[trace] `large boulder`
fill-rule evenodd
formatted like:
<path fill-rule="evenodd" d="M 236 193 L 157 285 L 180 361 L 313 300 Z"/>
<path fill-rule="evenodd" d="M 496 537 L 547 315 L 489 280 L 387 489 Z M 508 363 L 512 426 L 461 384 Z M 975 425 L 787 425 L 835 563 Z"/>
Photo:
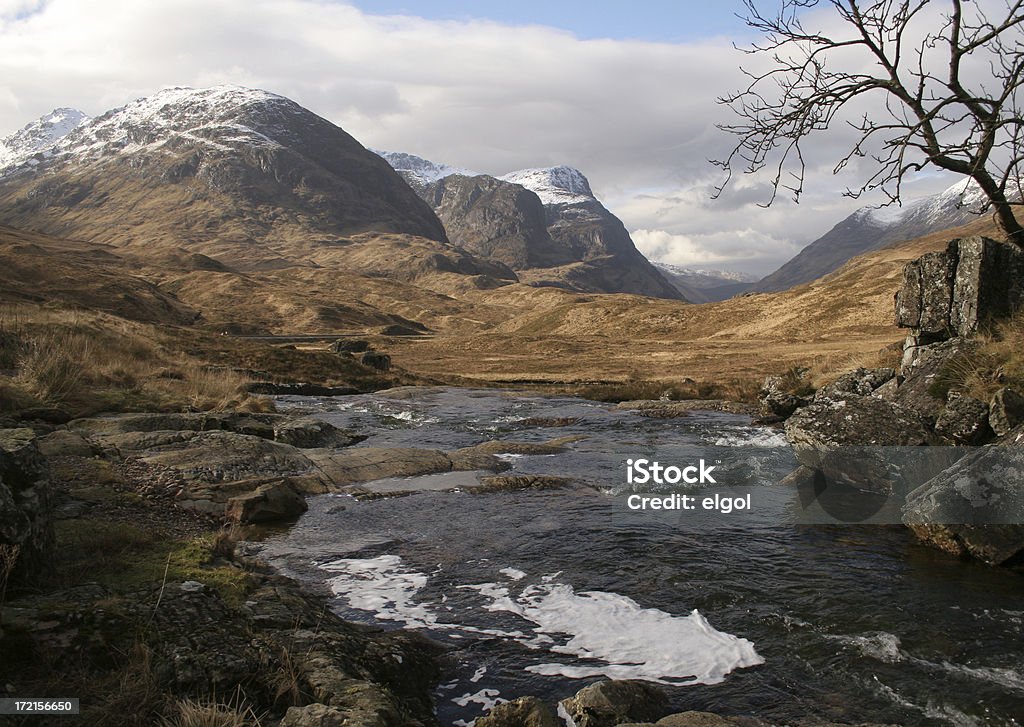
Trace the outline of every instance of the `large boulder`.
<path fill-rule="evenodd" d="M 928 425 L 933 425 L 946 403 L 951 380 L 957 369 L 967 367 L 977 348 L 977 342 L 961 338 L 954 338 L 946 341 L 918 346 L 908 350 L 913 356 L 905 356 L 901 372 L 904 379 L 891 399 L 897 404 L 918 414 Z"/>
<path fill-rule="evenodd" d="M 46 463 L 38 448 L 35 432 L 30 428 L 0 429 L 0 550 L 0 566 L 5 572 L 0 574 L 0 578 L 30 576 L 43 566 L 53 546 L 52 504 L 50 480 Z"/>
<path fill-rule="evenodd" d="M 623 681 L 599 681 L 586 687 L 572 697 L 559 702 L 562 710 L 571 717 L 576 727 L 610 727 L 630 722 L 655 722 L 669 713 L 669 699 L 663 690 L 646 682 L 629 680 Z"/>
<path fill-rule="evenodd" d="M 930 464 L 918 457 L 912 457 L 913 449 L 929 443 L 933 436 L 915 413 L 877 397 L 852 395 L 844 399 L 822 399 L 798 410 L 786 423 L 786 434 L 800 463 L 823 476 L 825 484 L 837 484 L 885 495 L 903 492 L 921 482 L 921 468 L 931 475 Z"/>
<path fill-rule="evenodd" d="M 970 556 L 991 564 L 1003 564 L 1019 561 L 1024 553 L 1024 448 L 1017 446 L 993 446 L 975 450 L 909 494 L 904 509 L 903 520 L 923 542 L 951 553 Z"/>
<path fill-rule="evenodd" d="M 254 491 L 228 499 L 227 514 L 229 518 L 243 524 L 274 522 L 287 522 L 295 519 L 308 509 L 304 498 L 290 483 L 287 479 L 281 479 L 259 485 Z"/>
<path fill-rule="evenodd" d="M 1024 302 L 1024 251 L 1014 245 L 982 237 L 970 237 L 950 241 L 945 251 L 928 253 L 905 266 L 903 284 L 896 296 L 896 325 L 913 329 L 920 334 L 946 337 L 972 335 L 986 321 L 1009 314 Z"/>

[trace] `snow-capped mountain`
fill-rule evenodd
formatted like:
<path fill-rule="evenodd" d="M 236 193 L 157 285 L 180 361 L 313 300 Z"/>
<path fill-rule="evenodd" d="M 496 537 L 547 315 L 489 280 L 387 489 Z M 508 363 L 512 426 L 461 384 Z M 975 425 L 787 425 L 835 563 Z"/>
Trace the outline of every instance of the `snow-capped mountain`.
<path fill-rule="evenodd" d="M 782 290 L 814 280 L 837 269 L 851 258 L 874 249 L 964 224 L 976 219 L 984 204 L 985 196 L 972 180 L 964 179 L 937 194 L 909 202 L 903 205 L 882 208 L 866 207 L 859 209 L 840 222 L 827 233 L 808 245 L 797 255 L 777 270 L 754 285 L 753 290 L 765 292 Z"/>
<path fill-rule="evenodd" d="M 384 151 L 372 149 L 370 150 L 382 157 L 414 187 L 424 186 L 452 175 L 476 176 L 480 173 L 471 170 L 455 167 L 445 164 L 439 164 L 409 153 Z"/>
<path fill-rule="evenodd" d="M 698 269 L 655 261 L 653 264 L 660 269 L 675 275 L 688 278 L 694 286 L 708 288 L 730 283 L 752 283 L 758 280 L 757 276 L 744 273 L 713 269 Z"/>
<path fill-rule="evenodd" d="M 565 165 L 552 167 L 520 170 L 500 176 L 499 179 L 520 185 L 534 192 L 545 205 L 577 204 L 583 202 L 596 201 L 587 179 L 579 170 Z"/>
<path fill-rule="evenodd" d="M 0 208 L 9 224 L 100 242 L 119 244 L 195 244 L 202 253 L 246 258 L 246 264 L 263 265 L 294 255 L 299 247 L 363 232 L 408 233 L 444 243 L 444 230 L 436 216 L 382 158 L 370 152 L 339 127 L 286 98 L 266 91 L 232 86 L 201 89 L 170 88 L 84 121 L 55 141 L 45 153 L 0 175 Z M 64 124 L 54 122 L 51 128 L 64 130 L 71 120 Z"/>
<path fill-rule="evenodd" d="M 396 152 L 379 152 L 433 209 L 443 223 L 450 240 L 471 253 L 507 265 L 520 273 L 520 279 L 533 285 L 562 287 L 582 292 L 621 292 L 676 299 L 683 296 L 636 248 L 623 224 L 596 199 L 586 177 L 578 170 L 565 165 L 521 170 L 498 176 L 479 175 L 408 154 Z"/>
<path fill-rule="evenodd" d="M 38 154 L 47 155 L 58 141 L 80 126 L 90 121 L 90 117 L 83 112 L 70 108 L 58 108 L 0 141 L 0 176 L 18 166 L 29 161 L 38 161 L 31 159 Z"/>

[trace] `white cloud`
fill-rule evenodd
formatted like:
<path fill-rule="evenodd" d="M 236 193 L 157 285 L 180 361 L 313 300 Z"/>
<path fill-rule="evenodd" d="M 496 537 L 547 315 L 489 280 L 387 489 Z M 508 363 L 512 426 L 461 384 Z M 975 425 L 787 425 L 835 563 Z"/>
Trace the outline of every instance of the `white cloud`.
<path fill-rule="evenodd" d="M 151 2 L 56 0 L 0 0 L 0 135 L 4 135 L 57 106 L 76 106 L 93 115 L 167 86 L 230 83 L 260 87 L 285 95 L 341 126 L 367 146 L 416 153 L 435 160 L 492 173 L 565 162 L 585 171 L 599 197 L 636 233 L 652 257 L 661 253 L 769 271 L 859 205 L 838 196 L 843 184 L 829 175 L 844 132 L 820 141 L 808 154 L 814 180 L 799 208 L 784 200 L 768 211 L 756 206 L 767 197 L 763 180 L 742 178 L 717 202 L 708 201 L 711 187 L 719 178 L 706 159 L 727 154 L 731 140 L 714 126 L 729 119 L 729 111 L 715 103 L 716 96 L 740 86 L 740 56 L 726 39 L 684 44 L 578 39 L 566 32 L 538 26 L 512 27 L 485 21 L 456 22 L 368 15 L 351 6 L 319 0 L 165 0 Z"/>

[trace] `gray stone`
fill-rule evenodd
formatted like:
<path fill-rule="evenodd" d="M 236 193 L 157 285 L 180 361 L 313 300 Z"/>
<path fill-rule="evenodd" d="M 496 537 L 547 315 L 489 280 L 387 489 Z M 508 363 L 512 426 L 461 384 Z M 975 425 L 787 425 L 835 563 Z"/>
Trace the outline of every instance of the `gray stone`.
<path fill-rule="evenodd" d="M 346 447 L 364 440 L 366 436 L 361 436 L 338 428 L 327 422 L 311 418 L 302 418 L 285 420 L 275 425 L 273 432 L 274 440 L 286 444 L 299 448 L 339 448 Z"/>
<path fill-rule="evenodd" d="M 842 398 L 849 395 L 867 396 L 896 377 L 896 371 L 891 368 L 877 368 L 869 369 L 861 367 L 843 374 L 834 381 L 818 390 L 815 395 L 814 400 Z"/>
<path fill-rule="evenodd" d="M 558 718 L 555 712 L 546 704 L 535 697 L 522 697 L 511 701 L 497 705 L 484 716 L 475 721 L 476 727 L 561 727 L 562 723 Z"/>
<path fill-rule="evenodd" d="M 982 237 L 970 237 L 950 241 L 945 251 L 928 253 L 905 266 L 903 283 L 896 296 L 895 312 L 896 326 L 913 329 L 918 335 L 947 337 L 972 335 L 988 320 L 1007 315 L 1024 301 L 1021 278 L 1024 271 L 1024 252 L 1014 245 Z"/>
<path fill-rule="evenodd" d="M 664 691 L 650 683 L 638 681 L 601 681 L 584 688 L 572 697 L 564 700 L 559 704 L 573 720 L 577 727 L 611 727 L 628 722 L 654 722 L 663 717 L 669 712 L 669 701 Z"/>
<path fill-rule="evenodd" d="M 71 456 L 82 457 L 92 457 L 95 453 L 91 444 L 79 434 L 71 431 L 63 430 L 58 430 L 39 438 L 37 443 L 40 453 L 45 457 Z"/>
<path fill-rule="evenodd" d="M 280 727 L 346 727 L 350 724 L 348 720 L 349 716 L 346 712 L 320 703 L 316 703 L 300 707 L 290 707 L 280 723 Z"/>
<path fill-rule="evenodd" d="M 0 546 L 17 555 L 11 572 L 14 578 L 31 577 L 45 566 L 54 543 L 52 493 L 46 462 L 39 450 L 34 430 L 28 428 L 0 429 Z"/>
<path fill-rule="evenodd" d="M 1024 550 L 1024 448 L 1013 446 L 994 446 L 975 450 L 909 494 L 903 512 L 904 523 L 925 543 L 951 553 L 970 556 L 993 565 L 1019 560 Z"/>
<path fill-rule="evenodd" d="M 765 416 L 772 416 L 784 418 L 791 416 L 799 407 L 804 406 L 810 401 L 810 397 L 797 395 L 787 389 L 784 377 L 776 375 L 770 375 L 765 378 L 760 389 L 758 397 L 760 413 Z"/>
<path fill-rule="evenodd" d="M 989 424 L 994 433 L 1001 437 L 1006 435 L 1024 421 L 1024 397 L 1012 389 L 1003 388 L 995 393 L 989 405 Z"/>
<path fill-rule="evenodd" d="M 947 403 L 938 416 L 935 425 L 935 432 L 952 443 L 959 445 L 979 445 L 991 440 L 994 435 L 989 425 L 989 405 L 985 402 L 951 391 Z"/>
<path fill-rule="evenodd" d="M 903 380 L 895 394 L 893 401 L 904 408 L 914 411 L 929 425 L 933 425 L 946 403 L 946 390 L 949 384 L 944 385 L 942 378 L 969 359 L 977 348 L 976 342 L 960 338 L 955 338 L 948 340 L 919 347 L 912 364 L 902 370 Z"/>
<path fill-rule="evenodd" d="M 227 514 L 229 518 L 243 524 L 290 521 L 295 519 L 308 509 L 305 500 L 285 478 L 260 485 L 255 491 L 232 498 L 228 501 Z"/>

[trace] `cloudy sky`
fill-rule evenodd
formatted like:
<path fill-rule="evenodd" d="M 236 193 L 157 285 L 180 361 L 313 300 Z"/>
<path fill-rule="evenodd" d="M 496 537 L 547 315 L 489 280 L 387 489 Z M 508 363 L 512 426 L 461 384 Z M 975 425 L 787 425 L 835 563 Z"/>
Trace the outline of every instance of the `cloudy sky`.
<path fill-rule="evenodd" d="M 739 64 L 750 61 L 732 47 L 755 40 L 738 17 L 740 1 L 633 0 L 629 3 L 523 0 L 516 2 L 377 0 L 150 0 L 0 0 L 0 138 L 58 106 L 72 106 L 94 115 L 168 86 L 248 85 L 280 93 L 340 125 L 368 147 L 402 151 L 486 173 L 499 174 L 521 168 L 568 164 L 585 172 L 597 196 L 624 221 L 641 250 L 651 258 L 680 264 L 766 274 L 861 204 L 840 195 L 864 171 L 853 164 L 844 178 L 834 178 L 831 169 L 847 140 L 841 130 L 811 147 L 805 195 L 798 206 L 782 197 L 768 210 L 757 205 L 767 199 L 765 181 L 742 176 L 716 201 L 709 196 L 721 173 L 707 161 L 728 154 L 731 139 L 714 126 L 731 118 L 715 98 L 742 85 Z M 925 175 L 906 186 L 906 198 L 938 191 L 954 180 Z"/>

